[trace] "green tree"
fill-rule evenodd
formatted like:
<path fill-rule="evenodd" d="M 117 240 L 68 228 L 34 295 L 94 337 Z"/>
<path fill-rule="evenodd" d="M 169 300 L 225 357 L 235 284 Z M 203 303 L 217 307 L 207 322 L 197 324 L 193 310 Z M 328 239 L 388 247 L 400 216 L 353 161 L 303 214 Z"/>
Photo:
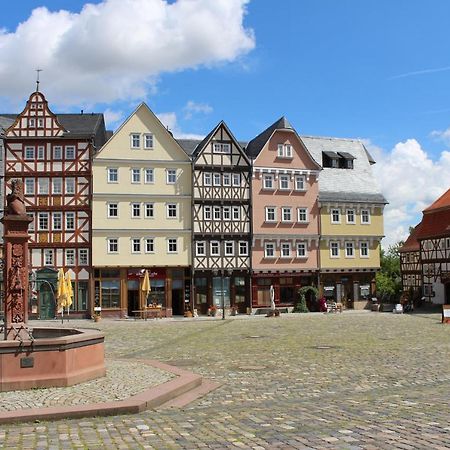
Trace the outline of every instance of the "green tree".
<path fill-rule="evenodd" d="M 390 246 L 386 251 L 381 249 L 380 259 L 381 263 L 381 270 L 376 275 L 376 282 L 377 294 L 382 297 L 386 297 L 395 298 L 399 296 L 402 288 L 401 279 L 399 250 L 403 245 L 403 241 L 402 241 Z"/>

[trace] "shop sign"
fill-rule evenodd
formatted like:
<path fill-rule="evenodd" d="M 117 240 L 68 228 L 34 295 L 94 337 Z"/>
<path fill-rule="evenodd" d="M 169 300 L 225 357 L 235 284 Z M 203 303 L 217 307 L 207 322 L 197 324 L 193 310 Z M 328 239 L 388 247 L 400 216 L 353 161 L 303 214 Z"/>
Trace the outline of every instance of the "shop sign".
<path fill-rule="evenodd" d="M 185 295 L 185 303 L 189 303 L 190 302 L 191 292 L 190 290 L 191 288 L 190 280 L 185 280 L 185 290 L 184 288 Z"/>

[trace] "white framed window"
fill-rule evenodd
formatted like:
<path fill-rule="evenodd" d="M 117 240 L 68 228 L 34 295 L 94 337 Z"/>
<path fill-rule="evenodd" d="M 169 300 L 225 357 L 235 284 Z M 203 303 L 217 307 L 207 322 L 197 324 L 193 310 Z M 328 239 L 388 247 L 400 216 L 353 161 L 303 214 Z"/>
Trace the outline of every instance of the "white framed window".
<path fill-rule="evenodd" d="M 231 207 L 229 206 L 224 206 L 223 209 L 223 220 L 226 221 L 230 221 L 231 219 Z"/>
<path fill-rule="evenodd" d="M 75 194 L 75 178 L 66 178 L 65 181 L 66 188 L 65 191 L 66 194 Z"/>
<path fill-rule="evenodd" d="M 278 144 L 277 147 L 277 156 L 279 157 L 283 157 L 284 155 L 284 145 L 282 144 Z"/>
<path fill-rule="evenodd" d="M 305 191 L 306 189 L 306 177 L 303 175 L 299 175 L 295 176 L 295 190 L 300 191 Z"/>
<path fill-rule="evenodd" d="M 25 195 L 33 195 L 35 191 L 35 179 L 33 178 L 25 178 L 25 182 L 24 185 L 25 189 L 24 190 Z"/>
<path fill-rule="evenodd" d="M 205 241 L 200 241 L 196 242 L 196 255 L 199 256 L 205 256 L 206 254 L 206 248 Z"/>
<path fill-rule="evenodd" d="M 223 177 L 223 186 L 231 186 L 231 174 L 229 173 L 224 173 L 222 179 Z"/>
<path fill-rule="evenodd" d="M 248 256 L 249 254 L 249 246 L 247 241 L 239 241 L 239 256 Z"/>
<path fill-rule="evenodd" d="M 32 220 L 29 224 L 29 231 L 34 231 L 35 229 L 35 214 L 32 212 L 27 212 L 27 216 Z"/>
<path fill-rule="evenodd" d="M 367 241 L 363 241 L 361 242 L 360 243 L 360 257 L 363 258 L 369 258 L 369 244 Z"/>
<path fill-rule="evenodd" d="M 219 207 L 215 206 L 213 209 L 214 216 L 214 220 L 221 220 L 221 207 Z"/>
<path fill-rule="evenodd" d="M 131 171 L 131 183 L 136 184 L 141 182 L 141 170 L 138 168 L 132 168 Z"/>
<path fill-rule="evenodd" d="M 134 218 L 140 218 L 141 216 L 141 204 L 139 203 L 131 203 L 131 217 Z"/>
<path fill-rule="evenodd" d="M 116 238 L 108 238 L 107 241 L 107 252 L 110 253 L 118 253 L 118 239 Z"/>
<path fill-rule="evenodd" d="M 211 241 L 210 244 L 210 255 L 213 256 L 218 256 L 220 255 L 220 251 L 219 242 L 217 241 Z"/>
<path fill-rule="evenodd" d="M 331 223 L 334 224 L 338 224 L 341 222 L 340 217 L 340 210 L 338 209 L 331 209 L 331 214 L 330 212 L 331 219 Z"/>
<path fill-rule="evenodd" d="M 221 177 L 220 173 L 214 173 L 213 176 L 213 182 L 214 186 L 221 186 Z"/>
<path fill-rule="evenodd" d="M 57 195 L 58 195 L 62 194 L 62 178 L 52 178 L 52 194 Z"/>
<path fill-rule="evenodd" d="M 330 241 L 330 258 L 339 258 L 340 254 L 339 242 L 334 241 Z"/>
<path fill-rule="evenodd" d="M 154 143 L 153 134 L 149 133 L 145 133 L 144 136 L 144 149 L 153 149 L 154 147 Z"/>
<path fill-rule="evenodd" d="M 361 210 L 361 224 L 370 224 L 370 211 L 366 209 L 362 209 L 364 210 Z"/>
<path fill-rule="evenodd" d="M 131 253 L 137 254 L 135 253 L 141 253 L 141 239 L 139 238 L 131 238 Z"/>
<path fill-rule="evenodd" d="M 175 203 L 167 203 L 166 206 L 167 218 L 171 219 L 176 218 L 177 218 L 178 214 L 177 213 L 177 204 Z"/>
<path fill-rule="evenodd" d="M 276 207 L 272 206 L 266 206 L 265 209 L 265 221 L 268 222 L 276 222 Z"/>
<path fill-rule="evenodd" d="M 114 202 L 115 203 L 108 203 L 107 206 L 107 217 L 110 218 L 118 218 L 118 203 Z"/>
<path fill-rule="evenodd" d="M 71 230 L 69 231 L 75 230 L 75 212 L 67 212 L 66 215 L 66 230 Z"/>
<path fill-rule="evenodd" d="M 67 160 L 71 160 L 75 159 L 75 146 L 66 146 L 65 149 L 65 159 Z"/>
<path fill-rule="evenodd" d="M 25 148 L 24 157 L 25 160 L 34 160 L 35 158 L 35 147 L 30 146 L 26 146 Z"/>
<path fill-rule="evenodd" d="M 240 220 L 241 214 L 240 212 L 241 210 L 239 206 L 233 206 L 232 209 L 233 220 L 235 221 L 239 221 Z"/>
<path fill-rule="evenodd" d="M 274 175 L 266 174 L 263 177 L 263 189 L 271 190 L 275 189 L 274 182 Z"/>
<path fill-rule="evenodd" d="M 288 175 L 280 175 L 279 178 L 279 186 L 280 190 L 289 190 L 290 188 L 290 176 Z"/>
<path fill-rule="evenodd" d="M 34 127 L 36 126 L 36 122 L 35 118 L 29 118 L 28 121 L 28 127 Z"/>
<path fill-rule="evenodd" d="M 154 218 L 154 203 L 144 203 L 144 217 L 147 218 Z"/>
<path fill-rule="evenodd" d="M 281 250 L 280 254 L 281 258 L 287 258 L 291 257 L 291 243 L 287 242 L 282 242 L 281 245 Z"/>
<path fill-rule="evenodd" d="M 79 259 L 78 264 L 84 266 L 88 265 L 89 259 L 88 261 L 89 251 L 90 250 L 81 248 L 78 252 Z"/>
<path fill-rule="evenodd" d="M 166 169 L 166 184 L 175 184 L 176 182 L 177 173 L 176 169 Z"/>
<path fill-rule="evenodd" d="M 44 160 L 45 158 L 45 147 L 43 146 L 38 146 L 37 151 L 37 159 L 40 160 Z"/>
<path fill-rule="evenodd" d="M 54 250 L 52 249 L 44 249 L 44 265 L 47 266 L 53 266 L 54 264 Z"/>
<path fill-rule="evenodd" d="M 227 256 L 234 256 L 234 241 L 225 241 L 224 246 L 224 255 Z"/>
<path fill-rule="evenodd" d="M 229 143 L 219 143 L 215 142 L 214 144 L 213 142 L 213 152 L 216 153 L 220 153 L 229 154 L 231 151 L 231 144 Z"/>
<path fill-rule="evenodd" d="M 145 238 L 144 243 L 145 241 L 145 245 L 144 250 L 146 254 L 154 253 L 155 249 L 154 248 L 154 238 Z"/>
<path fill-rule="evenodd" d="M 267 258 L 274 258 L 275 256 L 275 243 L 269 242 L 265 242 L 264 245 L 264 257 Z"/>
<path fill-rule="evenodd" d="M 354 243 L 350 241 L 346 241 L 345 244 L 345 257 L 348 258 L 354 258 L 355 256 L 354 247 Z"/>
<path fill-rule="evenodd" d="M 300 258 L 306 258 L 307 256 L 307 247 L 306 243 L 302 242 L 298 242 L 297 245 L 297 257 Z"/>
<path fill-rule="evenodd" d="M 278 144 L 277 147 L 277 157 L 282 158 L 292 158 L 293 153 L 292 146 L 291 144 Z"/>
<path fill-rule="evenodd" d="M 62 229 L 62 213 L 60 212 L 54 212 L 52 215 L 52 230 L 55 231 L 61 231 Z"/>
<path fill-rule="evenodd" d="M 292 222 L 292 208 L 290 207 L 282 207 L 282 222 Z"/>
<path fill-rule="evenodd" d="M 139 133 L 131 133 L 130 136 L 130 145 L 132 149 L 139 149 L 141 146 L 140 139 L 141 137 Z"/>
<path fill-rule="evenodd" d="M 211 212 L 211 206 L 204 206 L 203 209 L 203 219 L 206 221 L 210 221 L 212 217 Z"/>
<path fill-rule="evenodd" d="M 204 172 L 203 175 L 203 185 L 206 186 L 211 186 L 212 182 L 212 174 L 209 172 Z"/>
<path fill-rule="evenodd" d="M 154 177 L 154 169 L 152 168 L 145 168 L 144 171 L 144 183 L 147 184 L 153 184 L 155 180 Z"/>
<path fill-rule="evenodd" d="M 232 182 L 233 186 L 241 186 L 241 174 L 239 173 L 235 173 L 233 174 L 232 175 Z"/>
<path fill-rule="evenodd" d="M 48 195 L 49 193 L 49 179 L 47 178 L 38 178 L 38 194 L 43 195 Z"/>
<path fill-rule="evenodd" d="M 173 254 L 177 253 L 177 238 L 168 238 L 167 241 L 167 251 L 169 254 Z"/>
<path fill-rule="evenodd" d="M 62 158 L 62 146 L 57 145 L 59 146 L 53 146 L 53 159 L 56 160 L 61 160 Z"/>
<path fill-rule="evenodd" d="M 44 119 L 42 118 L 38 118 L 37 120 L 37 124 L 38 128 L 44 128 Z"/>
<path fill-rule="evenodd" d="M 308 221 L 308 209 L 305 207 L 301 207 L 297 209 L 297 221 L 300 223 L 307 223 Z"/>
<path fill-rule="evenodd" d="M 75 256 L 76 254 L 75 249 L 66 249 L 65 254 L 65 261 L 67 266 L 75 266 Z"/>
<path fill-rule="evenodd" d="M 118 183 L 118 168 L 108 168 L 107 171 L 107 179 L 108 183 Z"/>
<path fill-rule="evenodd" d="M 355 224 L 355 210 L 353 209 L 348 209 L 346 212 L 346 223 L 349 224 Z"/>
<path fill-rule="evenodd" d="M 39 212 L 38 215 L 38 230 L 43 231 L 45 231 L 49 229 L 49 213 L 45 212 Z"/>

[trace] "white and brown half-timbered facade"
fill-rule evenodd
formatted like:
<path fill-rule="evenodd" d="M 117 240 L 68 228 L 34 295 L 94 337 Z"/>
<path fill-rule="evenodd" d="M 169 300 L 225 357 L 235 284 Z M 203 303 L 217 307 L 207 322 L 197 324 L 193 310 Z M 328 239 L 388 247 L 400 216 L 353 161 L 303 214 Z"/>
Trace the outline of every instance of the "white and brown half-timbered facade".
<path fill-rule="evenodd" d="M 427 302 L 438 304 L 450 304 L 450 188 L 430 206 L 423 211 L 423 216 L 419 232 L 417 237 L 420 244 L 420 259 L 422 271 L 423 294 Z"/>
<path fill-rule="evenodd" d="M 192 154 L 193 164 L 193 191 L 192 208 L 193 234 L 192 265 L 194 285 L 193 307 L 202 315 L 214 306 L 220 310 L 224 304 L 225 309 L 233 308 L 240 312 L 246 312 L 250 305 L 250 275 L 251 217 L 250 180 L 251 164 L 239 143 L 235 138 L 223 120 L 196 146 Z"/>
<path fill-rule="evenodd" d="M 59 268 L 70 271 L 74 289 L 74 299 L 72 310 L 82 316 L 89 314 L 88 285 L 91 274 L 91 181 L 92 175 L 91 160 L 94 149 L 102 145 L 106 136 L 103 114 L 55 114 L 50 110 L 45 96 L 37 91 L 31 94 L 23 111 L 18 115 L 6 115 L 15 120 L 5 132 L 4 145 L 5 182 L 4 193 L 9 193 L 12 179 L 19 179 L 23 181 L 25 202 L 28 214 L 33 218 L 29 228 L 30 235 L 31 271 L 36 280 L 37 298 L 32 298 L 30 314 L 42 319 L 55 317 L 55 303 L 56 273 Z"/>

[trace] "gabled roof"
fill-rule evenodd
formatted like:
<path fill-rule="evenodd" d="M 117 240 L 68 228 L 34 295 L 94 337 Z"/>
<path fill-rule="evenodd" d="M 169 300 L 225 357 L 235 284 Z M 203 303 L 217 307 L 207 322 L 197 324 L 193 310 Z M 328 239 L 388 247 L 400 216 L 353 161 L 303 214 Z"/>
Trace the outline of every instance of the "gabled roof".
<path fill-rule="evenodd" d="M 420 249 L 420 244 L 418 240 L 418 236 L 419 236 L 422 225 L 421 221 L 412 231 L 407 239 L 399 250 L 399 252 L 404 252 L 419 251 Z"/>
<path fill-rule="evenodd" d="M 424 214 L 444 208 L 450 208 L 450 189 L 449 189 L 443 194 L 428 207 L 424 210 Z"/>
<path fill-rule="evenodd" d="M 421 240 L 436 237 L 450 237 L 450 207 L 445 209 L 440 209 L 436 211 L 431 211 L 428 213 L 424 213 L 422 221 L 422 225 L 420 231 L 417 238 Z"/>
<path fill-rule="evenodd" d="M 295 131 L 294 129 L 285 116 L 283 116 L 257 136 L 250 141 L 247 146 L 246 151 L 247 155 L 252 159 L 256 158 L 275 130 L 290 130 Z"/>

